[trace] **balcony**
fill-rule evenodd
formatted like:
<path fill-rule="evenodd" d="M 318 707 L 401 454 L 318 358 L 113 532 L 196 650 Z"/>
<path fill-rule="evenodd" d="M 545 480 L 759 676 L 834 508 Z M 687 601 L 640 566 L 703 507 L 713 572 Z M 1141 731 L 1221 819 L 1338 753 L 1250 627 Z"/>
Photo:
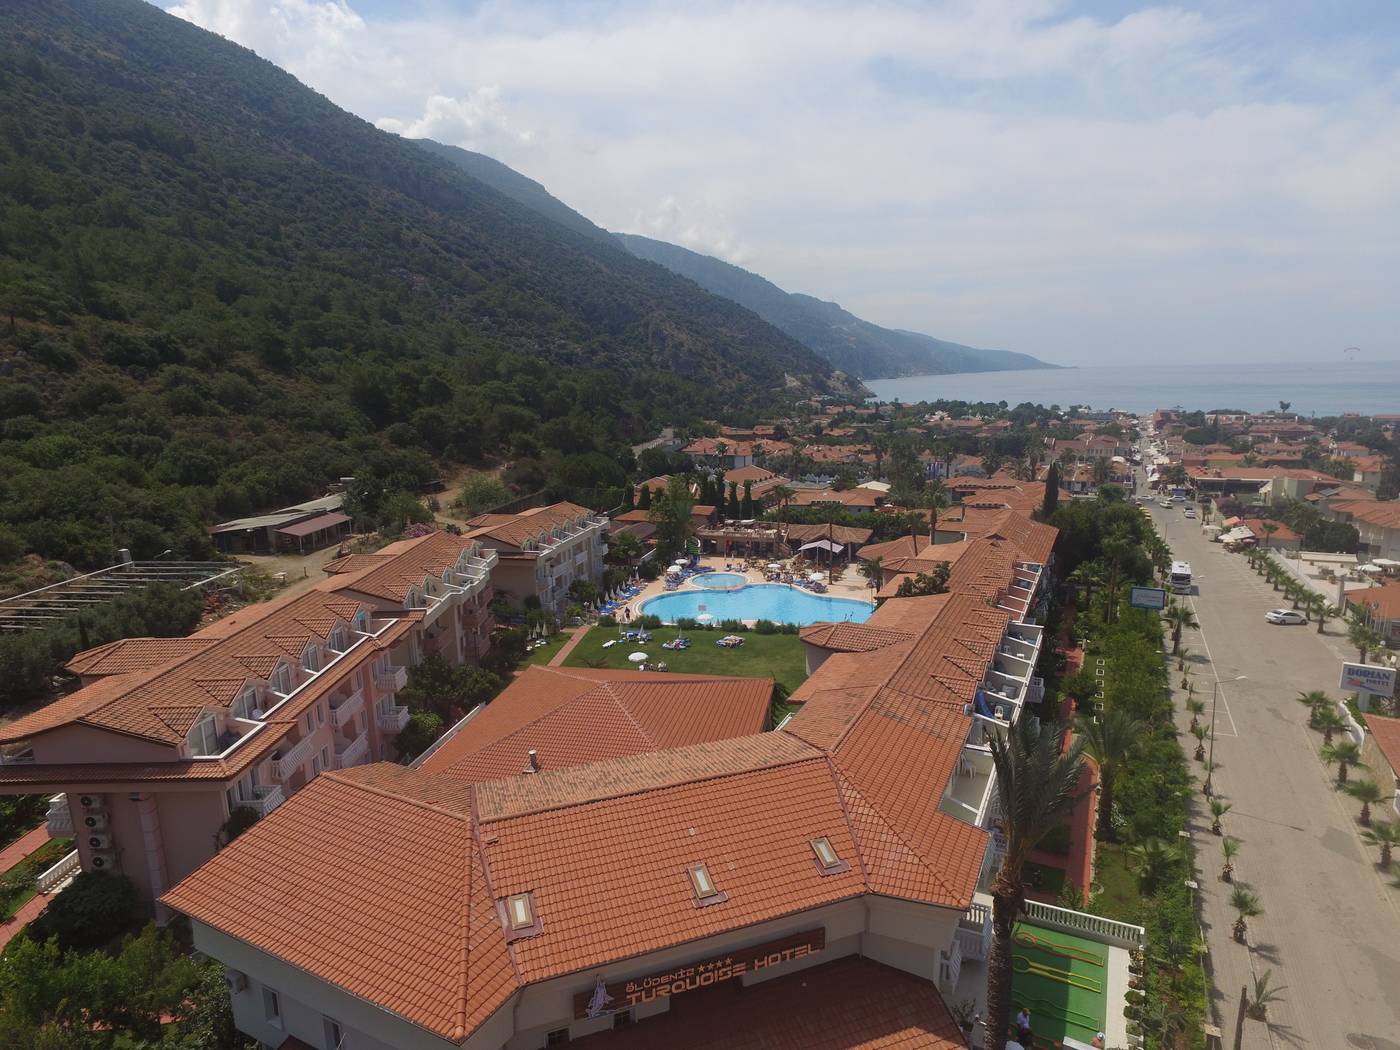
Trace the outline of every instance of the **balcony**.
<path fill-rule="evenodd" d="M 338 706 L 333 706 L 331 712 L 332 725 L 337 728 L 342 728 L 350 724 L 364 707 L 365 701 L 365 694 L 363 689 L 358 689 L 347 698 L 340 701 Z"/>
<path fill-rule="evenodd" d="M 294 745 L 292 745 L 279 756 L 275 756 L 273 762 L 273 772 L 275 777 L 280 780 L 285 781 L 298 771 L 310 756 L 313 749 L 313 743 L 311 737 L 307 736 Z"/>
<path fill-rule="evenodd" d="M 377 670 L 374 677 L 376 689 L 382 692 L 396 692 L 404 688 L 407 683 L 408 673 L 406 668 L 401 666 L 395 666 L 384 670 Z"/>
<path fill-rule="evenodd" d="M 36 887 L 39 893 L 46 894 L 56 892 L 60 889 L 77 874 L 80 868 L 80 860 L 78 850 L 73 850 L 54 865 L 39 875 L 36 880 Z"/>
<path fill-rule="evenodd" d="M 59 794 L 51 797 L 47 812 L 47 824 L 49 835 L 53 837 L 61 837 L 71 835 L 74 829 L 71 812 L 66 794 Z"/>
<path fill-rule="evenodd" d="M 363 734 L 342 750 L 337 750 L 334 761 L 336 769 L 344 769 L 364 763 L 369 758 L 369 747 L 368 734 Z M 341 742 L 339 737 L 337 743 Z"/>
<path fill-rule="evenodd" d="M 407 726 L 410 716 L 409 708 L 403 706 L 390 706 L 389 708 L 380 710 L 377 717 L 379 730 L 384 733 L 399 733 Z"/>
<path fill-rule="evenodd" d="M 994 766 L 988 749 L 968 746 L 964 748 L 940 804 L 941 811 L 975 826 L 983 827 L 994 782 Z"/>
<path fill-rule="evenodd" d="M 235 801 L 236 806 L 253 810 L 261 817 L 265 817 L 285 801 L 285 794 L 281 785 L 259 785 L 253 788 L 254 797 L 250 799 L 239 799 Z"/>

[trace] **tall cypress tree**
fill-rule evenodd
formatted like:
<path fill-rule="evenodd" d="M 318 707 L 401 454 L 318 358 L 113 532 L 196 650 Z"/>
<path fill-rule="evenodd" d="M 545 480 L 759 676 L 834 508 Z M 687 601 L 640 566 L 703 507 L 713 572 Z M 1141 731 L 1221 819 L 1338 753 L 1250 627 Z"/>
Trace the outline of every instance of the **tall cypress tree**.
<path fill-rule="evenodd" d="M 640 490 L 638 501 L 638 509 L 646 510 L 650 508 L 652 500 L 651 496 L 651 492 L 649 488 L 644 486 Z"/>
<path fill-rule="evenodd" d="M 745 519 L 752 519 L 754 516 L 754 507 L 752 495 L 752 480 L 746 480 L 744 484 L 744 489 L 741 510 L 741 517 Z"/>
<path fill-rule="evenodd" d="M 1060 472 L 1058 462 L 1052 461 L 1047 471 L 1044 494 L 1042 504 L 1042 517 L 1048 519 L 1054 512 L 1057 506 L 1059 497 Z"/>

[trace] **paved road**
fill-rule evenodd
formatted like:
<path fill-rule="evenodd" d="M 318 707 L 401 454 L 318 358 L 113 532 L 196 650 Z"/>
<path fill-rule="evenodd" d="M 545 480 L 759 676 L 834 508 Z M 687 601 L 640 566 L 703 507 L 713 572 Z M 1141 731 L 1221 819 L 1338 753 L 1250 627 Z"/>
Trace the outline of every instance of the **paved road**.
<path fill-rule="evenodd" d="M 1350 655 L 1335 621 L 1321 637 L 1314 626 L 1271 626 L 1262 616 L 1281 599 L 1242 559 L 1205 540 L 1198 520 L 1152 505 L 1152 512 L 1176 556 L 1191 562 L 1198 592 L 1189 597 L 1202 630 L 1187 632 L 1182 642 L 1194 653 L 1196 693 L 1209 703 L 1216 678 L 1221 681 L 1215 750 L 1217 794 L 1234 804 L 1225 821 L 1227 833 L 1242 841 L 1236 877 L 1257 891 L 1266 913 L 1250 922 L 1250 948 L 1232 942 L 1228 886 L 1219 881 L 1219 840 L 1211 835 L 1203 798 L 1195 798 L 1192 831 L 1197 847 L 1204 920 L 1216 992 L 1214 1010 L 1232 1048 L 1240 990 L 1257 973 L 1272 969 L 1275 984 L 1286 984 L 1285 1001 L 1270 1008 L 1270 1026 L 1246 1021 L 1244 1047 L 1312 1047 L 1321 1050 L 1400 1050 L 1400 891 L 1388 888 L 1375 867 L 1375 852 L 1360 841 L 1355 818 L 1360 806 L 1334 790 L 1329 772 L 1316 756 L 1321 738 L 1306 728 L 1306 711 L 1293 699 L 1300 690 L 1319 688 L 1336 694 L 1340 656 Z"/>

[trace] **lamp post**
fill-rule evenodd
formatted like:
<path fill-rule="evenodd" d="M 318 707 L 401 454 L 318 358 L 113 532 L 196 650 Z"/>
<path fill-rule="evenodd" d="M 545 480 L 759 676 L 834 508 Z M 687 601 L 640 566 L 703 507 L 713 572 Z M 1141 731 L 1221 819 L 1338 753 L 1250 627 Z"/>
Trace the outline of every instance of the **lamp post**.
<path fill-rule="evenodd" d="M 1207 778 L 1204 788 L 1204 793 L 1208 798 L 1212 796 L 1212 782 L 1214 766 L 1213 758 L 1216 718 L 1221 680 L 1217 677 L 1214 682 L 1210 733 L 1210 746 L 1207 765 Z M 1238 675 L 1228 681 L 1232 683 L 1248 679 L 1246 675 Z"/>

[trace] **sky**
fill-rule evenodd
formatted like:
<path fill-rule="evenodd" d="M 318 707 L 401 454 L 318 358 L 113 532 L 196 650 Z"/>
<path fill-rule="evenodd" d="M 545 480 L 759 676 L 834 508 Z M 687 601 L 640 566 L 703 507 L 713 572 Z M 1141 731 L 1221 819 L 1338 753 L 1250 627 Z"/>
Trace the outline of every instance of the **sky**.
<path fill-rule="evenodd" d="M 388 131 L 482 151 L 528 175 L 602 227 L 669 240 L 746 267 L 789 289 L 836 301 L 865 319 L 978 346 L 1023 351 L 1061 364 L 1330 360 L 1352 345 L 1373 359 L 1400 359 L 1400 4 L 1279 0 L 1158 4 L 1040 0 L 909 0 L 855 4 L 622 0 L 511 3 L 429 0 L 161 0 L 167 10 L 255 50 L 343 107 Z"/>

